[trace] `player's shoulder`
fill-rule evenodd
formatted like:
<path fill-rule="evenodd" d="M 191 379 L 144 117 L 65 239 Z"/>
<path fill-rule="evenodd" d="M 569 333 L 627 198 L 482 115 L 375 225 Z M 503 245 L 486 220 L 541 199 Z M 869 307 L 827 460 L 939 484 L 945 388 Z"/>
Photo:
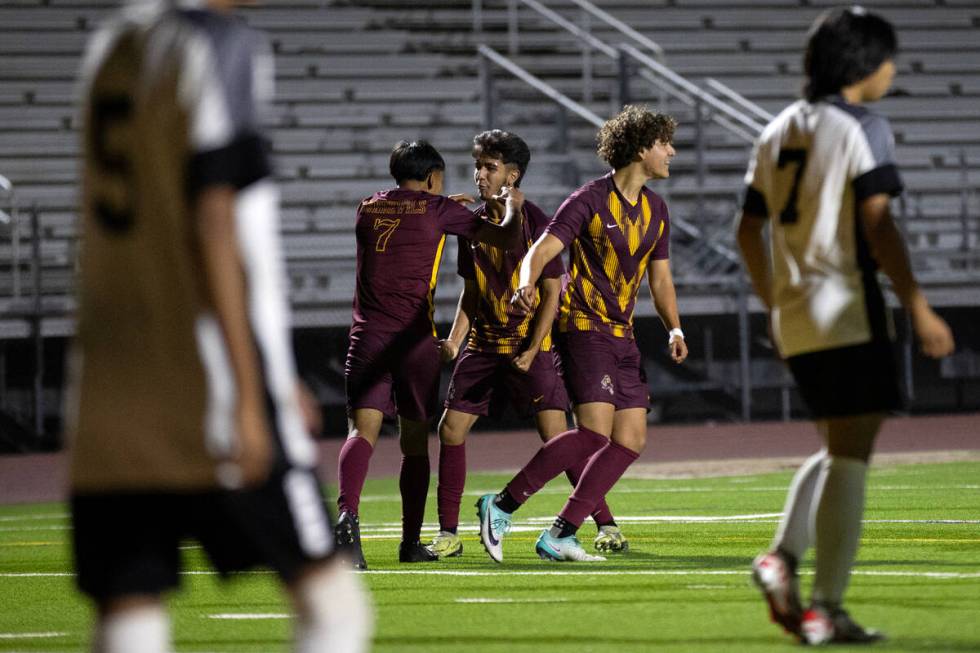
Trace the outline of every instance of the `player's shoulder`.
<path fill-rule="evenodd" d="M 770 121 L 763 129 L 758 138 L 758 143 L 762 146 L 774 142 L 778 144 L 781 140 L 789 124 L 805 119 L 806 114 L 812 110 L 812 105 L 802 99 L 794 102 L 787 106 L 774 117 Z"/>
<path fill-rule="evenodd" d="M 878 160 L 891 159 L 894 138 L 890 123 L 887 118 L 864 105 L 857 105 L 848 103 L 838 96 L 826 99 L 827 110 L 834 112 L 841 124 L 838 128 L 842 137 L 862 141 L 867 146 Z"/>
<path fill-rule="evenodd" d="M 196 29 L 203 35 L 207 37 L 217 49 L 224 50 L 230 47 L 246 48 L 254 48 L 265 42 L 265 37 L 261 32 L 251 27 L 240 16 L 196 8 L 180 8 L 175 10 L 176 17 L 189 26 Z"/>
<path fill-rule="evenodd" d="M 590 206 L 597 206 L 602 204 L 606 199 L 613 188 L 611 180 L 611 173 L 610 173 L 587 182 L 569 195 L 559 208 L 559 212 L 568 207 L 580 205 Z"/>
<path fill-rule="evenodd" d="M 660 209 L 666 209 L 666 202 L 662 196 L 645 185 L 641 189 L 641 191 L 645 197 L 650 207 L 656 212 Z"/>
<path fill-rule="evenodd" d="M 543 209 L 526 198 L 523 204 L 523 209 L 526 217 L 531 224 L 545 224 L 552 218 Z"/>

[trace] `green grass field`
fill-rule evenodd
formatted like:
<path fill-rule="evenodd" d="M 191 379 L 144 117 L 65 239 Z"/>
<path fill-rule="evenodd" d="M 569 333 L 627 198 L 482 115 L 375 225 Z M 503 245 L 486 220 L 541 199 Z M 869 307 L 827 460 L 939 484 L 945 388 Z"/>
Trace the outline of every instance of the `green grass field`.
<path fill-rule="evenodd" d="M 499 489 L 505 477 L 478 473 L 469 477 L 463 507 L 464 557 L 450 561 L 412 566 L 397 564 L 399 505 L 395 480 L 369 481 L 361 507 L 366 555 L 372 570 L 365 574 L 379 612 L 375 651 L 539 652 L 544 650 L 634 652 L 790 650 L 793 642 L 768 621 L 763 602 L 748 581 L 747 568 L 753 556 L 767 545 L 782 506 L 788 472 L 751 476 L 672 480 L 624 479 L 609 498 L 633 549 L 596 565 L 555 564 L 536 559 L 533 540 L 563 503 L 568 488 L 556 480 L 519 512 L 515 530 L 506 540 L 504 565 L 489 560 L 477 540 L 472 504 L 478 494 Z M 847 604 L 859 621 L 883 629 L 891 640 L 874 648 L 883 651 L 980 651 L 980 462 L 874 468 L 871 476 L 863 543 Z M 86 649 L 91 609 L 73 590 L 67 544 L 69 533 L 63 504 L 0 507 L 0 651 L 77 651 Z M 185 574 L 183 591 L 171 600 L 176 650 L 180 652 L 251 652 L 288 651 L 290 625 L 281 593 L 269 573 L 254 573 L 224 584 L 211 574 Z M 186 570 L 208 570 L 199 550 L 188 548 L 185 559 Z M 435 523 L 434 480 L 427 517 Z M 595 528 L 588 522 L 580 533 L 591 542 Z M 803 567 L 804 586 L 809 586 L 811 566 Z M 243 614 L 263 618 L 229 619 Z"/>

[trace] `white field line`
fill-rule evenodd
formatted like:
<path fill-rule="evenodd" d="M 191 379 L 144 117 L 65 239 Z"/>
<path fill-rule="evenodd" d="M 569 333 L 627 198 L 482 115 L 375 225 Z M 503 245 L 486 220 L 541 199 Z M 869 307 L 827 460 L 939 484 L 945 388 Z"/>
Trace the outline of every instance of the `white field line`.
<path fill-rule="evenodd" d="M 278 620 L 291 619 L 292 615 L 285 613 L 221 613 L 208 615 L 207 618 L 217 620 Z"/>
<path fill-rule="evenodd" d="M 751 492 L 758 493 L 778 492 L 785 493 L 789 485 L 748 487 L 715 486 L 711 487 L 688 486 L 670 487 L 631 487 L 627 486 L 613 488 L 612 494 L 635 494 L 712 493 L 724 492 L 729 493 Z M 871 485 L 868 489 L 869 493 L 880 491 L 920 491 L 980 490 L 980 484 L 963 484 L 939 486 L 933 485 L 909 485 Z M 366 494 L 361 497 L 360 502 L 396 502 L 401 500 L 400 494 Z M 571 488 L 555 487 L 541 489 L 535 494 L 560 495 L 568 495 Z M 488 494 L 496 494 L 500 489 L 471 490 L 464 492 L 464 497 L 478 497 Z"/>
<path fill-rule="evenodd" d="M 414 569 L 371 570 L 356 573 L 368 575 L 411 575 L 493 577 L 502 576 L 568 576 L 577 575 L 600 576 L 747 576 L 748 572 L 744 569 L 734 570 L 717 570 L 677 569 L 653 570 L 649 569 L 627 570 L 601 570 L 601 564 L 597 566 L 591 565 L 570 565 L 569 570 L 448 570 Z M 980 571 L 966 572 L 896 571 L 853 570 L 852 575 L 880 577 L 898 577 L 944 579 L 980 579 Z M 0 572 L 0 578 L 53 578 L 74 577 L 72 572 Z M 216 576 L 219 572 L 211 570 L 180 571 L 182 576 Z M 275 573 L 267 570 L 240 572 L 234 575 L 267 575 Z M 800 575 L 813 575 L 813 570 L 802 570 Z"/>
<path fill-rule="evenodd" d="M 54 638 L 67 636 L 69 634 L 65 632 L 35 632 L 31 633 L 0 633 L 0 640 L 27 639 Z"/>
<path fill-rule="evenodd" d="M 16 515 L 0 516 L 0 522 L 15 522 L 22 521 L 45 520 L 66 519 L 70 516 L 66 513 L 43 513 L 45 514 L 27 515 Z"/>
<path fill-rule="evenodd" d="M 685 516 L 665 515 L 617 516 L 617 522 L 636 524 L 655 524 L 664 523 L 687 524 L 776 523 L 782 517 L 782 513 L 760 513 L 741 515 L 689 515 Z M 980 525 L 980 520 L 940 519 L 864 519 L 863 524 L 930 524 L 953 525 Z M 396 522 L 363 523 L 361 530 L 362 539 L 386 539 L 401 533 L 401 524 Z M 537 530 L 541 524 L 552 523 L 553 517 L 530 517 L 512 527 L 511 532 L 532 532 Z M 0 532 L 66 531 L 72 529 L 68 524 L 58 526 L 30 526 L 0 527 Z M 478 526 L 474 524 L 459 525 L 459 533 L 474 533 L 478 531 Z M 438 526 L 434 524 L 423 525 L 423 530 L 427 533 L 438 531 Z M 182 550 L 198 549 L 199 545 L 181 545 Z"/>
<path fill-rule="evenodd" d="M 483 597 L 475 597 L 473 598 L 458 598 L 454 599 L 454 603 L 467 604 L 527 604 L 534 603 L 545 604 L 566 602 L 570 599 L 564 598 L 511 598 L 501 597 L 497 598 Z"/>

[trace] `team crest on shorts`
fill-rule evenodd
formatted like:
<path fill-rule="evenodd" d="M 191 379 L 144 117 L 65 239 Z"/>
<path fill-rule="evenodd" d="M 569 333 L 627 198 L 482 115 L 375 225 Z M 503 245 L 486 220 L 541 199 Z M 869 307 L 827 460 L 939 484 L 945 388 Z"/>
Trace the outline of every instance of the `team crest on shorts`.
<path fill-rule="evenodd" d="M 609 375 L 605 374 L 601 380 L 601 385 L 600 383 L 602 389 L 608 391 L 610 395 L 614 395 L 614 388 L 613 383 Z"/>

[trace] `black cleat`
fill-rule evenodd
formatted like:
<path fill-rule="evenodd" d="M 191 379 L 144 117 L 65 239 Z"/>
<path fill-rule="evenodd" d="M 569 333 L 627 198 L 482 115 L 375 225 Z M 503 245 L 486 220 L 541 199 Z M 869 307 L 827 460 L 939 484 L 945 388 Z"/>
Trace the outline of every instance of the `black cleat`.
<path fill-rule="evenodd" d="M 399 546 L 399 561 L 403 563 L 433 562 L 439 560 L 439 556 L 432 552 L 418 541 L 407 543 L 403 541 Z"/>
<path fill-rule="evenodd" d="M 344 553 L 351 559 L 354 569 L 364 570 L 368 568 L 362 551 L 359 528 L 359 520 L 357 516 L 345 511 L 339 516 L 335 529 L 335 536 L 338 550 Z"/>

